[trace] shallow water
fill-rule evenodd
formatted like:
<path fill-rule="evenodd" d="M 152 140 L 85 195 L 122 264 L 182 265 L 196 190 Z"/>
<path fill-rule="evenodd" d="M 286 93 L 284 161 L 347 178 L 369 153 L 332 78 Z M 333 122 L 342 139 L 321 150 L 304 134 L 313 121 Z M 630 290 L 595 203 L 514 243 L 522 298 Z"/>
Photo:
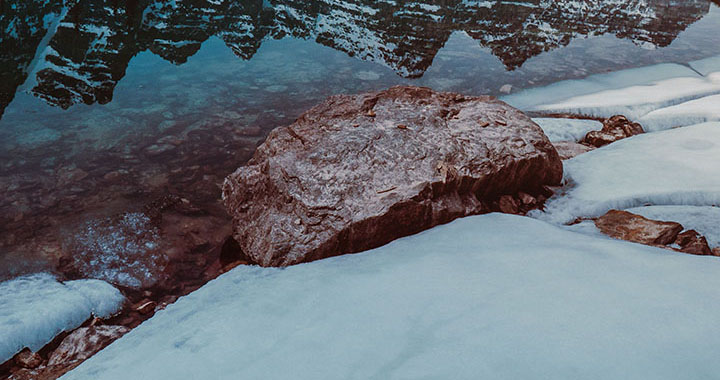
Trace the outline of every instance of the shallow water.
<path fill-rule="evenodd" d="M 54 266 L 62 241 L 89 220 L 121 212 L 136 211 L 153 198 L 170 193 L 186 198 L 216 217 L 225 217 L 219 204 L 219 186 L 226 175 L 248 160 L 270 130 L 293 121 L 298 115 L 331 94 L 375 90 L 398 84 L 413 84 L 469 94 L 499 94 L 590 74 L 663 62 L 684 62 L 720 54 L 720 8 L 711 1 L 693 0 L 680 3 L 665 0 L 597 1 L 414 1 L 410 2 L 273 0 L 84 1 L 0 0 L 0 271 L 0 279 Z"/>

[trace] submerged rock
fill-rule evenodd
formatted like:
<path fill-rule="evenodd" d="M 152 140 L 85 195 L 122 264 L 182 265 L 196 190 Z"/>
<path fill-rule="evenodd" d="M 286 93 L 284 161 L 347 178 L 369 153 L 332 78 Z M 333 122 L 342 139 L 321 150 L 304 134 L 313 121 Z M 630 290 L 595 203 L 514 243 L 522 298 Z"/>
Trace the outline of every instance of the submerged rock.
<path fill-rule="evenodd" d="M 668 222 L 652 220 L 626 211 L 616 210 L 611 210 L 596 220 L 595 224 L 600 231 L 613 238 L 651 245 L 666 245 L 674 242 L 683 228 L 681 224 L 674 222 Z"/>
<path fill-rule="evenodd" d="M 582 154 L 586 153 L 595 149 L 595 147 L 579 143 L 572 141 L 561 141 L 557 142 L 552 142 L 562 160 L 570 159 Z"/>
<path fill-rule="evenodd" d="M 562 164 L 556 151 L 542 131 L 530 118 L 493 97 L 470 97 L 415 87 L 395 87 L 385 91 L 352 96 L 335 96 L 309 111 L 288 127 L 276 129 L 258 149 L 248 166 L 242 167 L 225 180 L 222 199 L 234 220 L 234 236 L 245 253 L 262 266 L 289 265 L 341 254 L 363 251 L 463 216 L 488 212 L 487 202 L 496 200 L 502 195 L 523 192 L 537 195 L 543 185 L 557 185 L 562 178 Z"/>
<path fill-rule="evenodd" d="M 627 117 L 620 115 L 616 115 L 609 118 L 603 122 L 603 128 L 599 131 L 590 131 L 581 142 L 596 147 L 600 147 L 631 136 L 644 133 L 642 126 L 627 119 Z"/>

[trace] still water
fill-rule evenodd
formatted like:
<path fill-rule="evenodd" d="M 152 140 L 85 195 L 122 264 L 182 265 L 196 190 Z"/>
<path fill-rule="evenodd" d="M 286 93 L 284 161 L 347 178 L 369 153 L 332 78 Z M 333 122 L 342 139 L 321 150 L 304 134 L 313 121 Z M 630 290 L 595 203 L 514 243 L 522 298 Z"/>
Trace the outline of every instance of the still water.
<path fill-rule="evenodd" d="M 86 221 L 116 213 L 137 211 L 151 199 L 170 193 L 188 199 L 205 213 L 227 219 L 219 204 L 219 186 L 226 175 L 248 160 L 270 130 L 291 122 L 304 111 L 331 94 L 376 90 L 400 83 L 471 94 L 499 94 L 601 72 L 664 62 L 685 62 L 720 54 L 720 10 L 716 2 L 705 0 L 544 0 L 510 1 L 442 0 L 438 1 L 310 0 L 71 0 L 0 0 L 0 280 L 30 271 L 52 268 L 67 236 Z"/>

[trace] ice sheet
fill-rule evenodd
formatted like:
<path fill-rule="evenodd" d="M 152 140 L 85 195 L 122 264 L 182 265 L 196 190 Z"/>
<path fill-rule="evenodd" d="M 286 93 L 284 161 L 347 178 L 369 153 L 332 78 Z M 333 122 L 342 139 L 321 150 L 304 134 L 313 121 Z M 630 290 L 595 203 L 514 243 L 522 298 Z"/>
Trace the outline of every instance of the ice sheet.
<path fill-rule="evenodd" d="M 533 118 L 533 121 L 541 127 L 550 140 L 551 142 L 566 141 L 574 141 L 576 142 L 584 138 L 587 133 L 593 130 L 598 130 L 602 129 L 602 123 L 594 120 L 561 118 Z"/>

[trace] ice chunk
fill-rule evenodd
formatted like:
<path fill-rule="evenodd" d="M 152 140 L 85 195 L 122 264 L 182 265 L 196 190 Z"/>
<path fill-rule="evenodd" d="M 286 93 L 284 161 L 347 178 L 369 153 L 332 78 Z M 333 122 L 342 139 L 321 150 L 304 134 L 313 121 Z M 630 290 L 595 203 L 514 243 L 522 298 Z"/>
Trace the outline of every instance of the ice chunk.
<path fill-rule="evenodd" d="M 598 130 L 602 129 L 602 123 L 594 120 L 561 118 L 534 118 L 533 121 L 539 125 L 552 142 L 567 141 L 578 141 L 585 137 L 587 133 L 593 130 Z"/>
<path fill-rule="evenodd" d="M 648 206 L 628 209 L 627 211 L 644 216 L 651 219 L 667 221 L 673 221 L 682 224 L 687 229 L 693 229 L 697 231 L 706 238 L 711 248 L 720 247 L 720 208 L 711 206 Z"/>
<path fill-rule="evenodd" d="M 161 379 L 533 379 L 627 378 L 678 379 L 708 378 L 720 372 L 720 324 L 716 323 L 720 308 L 720 260 L 714 257 L 692 256 L 616 240 L 600 239 L 571 232 L 530 218 L 499 214 L 491 214 L 460 219 L 368 252 L 342 256 L 286 268 L 238 267 L 176 302 L 64 376 L 64 380 Z"/>
<path fill-rule="evenodd" d="M 597 217 L 612 209 L 622 209 L 644 205 L 720 205 L 720 123 L 716 122 L 702 124 L 659 132 L 634 136 L 573 158 L 564 162 L 566 189 L 546 202 L 546 212 L 534 211 L 531 215 L 558 223 L 567 223 L 579 217 Z"/>
<path fill-rule="evenodd" d="M 715 56 L 691 62 L 689 65 L 695 70 L 705 76 L 720 72 L 720 56 Z"/>
<path fill-rule="evenodd" d="M 690 68 L 677 64 L 660 64 L 651 66 L 618 71 L 610 73 L 592 75 L 583 79 L 562 81 L 546 86 L 530 89 L 500 98 L 513 106 L 526 111 L 536 109 L 539 105 L 557 103 L 574 97 L 593 94 L 605 91 L 621 89 L 633 86 L 648 85 L 663 80 L 679 78 L 689 78 L 698 79 L 703 78 Z"/>
<path fill-rule="evenodd" d="M 642 117 L 638 121 L 646 131 L 657 131 L 676 127 L 696 124 L 711 121 L 716 121 L 720 120 L 720 95 L 713 95 L 706 97 L 700 98 L 672 106 L 659 109 L 651 112 Z"/>
<path fill-rule="evenodd" d="M 654 110 L 670 106 L 701 97 L 720 93 L 720 75 L 703 77 L 688 67 L 671 64 L 664 64 L 610 73 L 591 76 L 583 80 L 565 81 L 545 87 L 529 90 L 503 98 L 508 103 L 526 111 L 553 113 L 568 113 L 599 117 L 608 117 L 618 114 L 623 114 L 632 120 L 637 119 Z"/>
<path fill-rule="evenodd" d="M 122 294 L 112 286 L 100 280 L 84 280 L 70 281 L 64 284 L 57 281 L 51 274 L 39 273 L 18 278 L 0 283 L 0 363 L 5 362 L 26 346 L 36 352 L 61 332 L 76 328 L 93 315 L 100 317 L 107 317 L 119 311 L 124 300 Z"/>

